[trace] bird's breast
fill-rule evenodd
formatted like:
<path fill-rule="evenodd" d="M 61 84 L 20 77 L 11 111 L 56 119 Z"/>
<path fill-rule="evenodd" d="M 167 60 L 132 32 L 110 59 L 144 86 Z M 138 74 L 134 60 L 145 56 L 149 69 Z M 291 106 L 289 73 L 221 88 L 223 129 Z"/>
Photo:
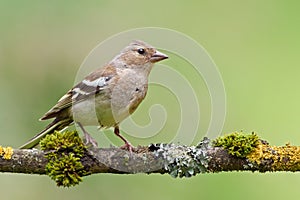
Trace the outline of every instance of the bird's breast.
<path fill-rule="evenodd" d="M 138 106 L 142 101 L 145 97 L 148 88 L 147 83 L 147 77 L 134 73 L 124 73 L 111 85 L 106 88 L 102 91 L 94 96 L 88 99 L 78 103 L 72 107 L 74 121 L 79 122 L 83 125 L 87 126 L 91 125 L 105 127 L 112 127 L 118 124 L 126 118 L 135 111 Z"/>

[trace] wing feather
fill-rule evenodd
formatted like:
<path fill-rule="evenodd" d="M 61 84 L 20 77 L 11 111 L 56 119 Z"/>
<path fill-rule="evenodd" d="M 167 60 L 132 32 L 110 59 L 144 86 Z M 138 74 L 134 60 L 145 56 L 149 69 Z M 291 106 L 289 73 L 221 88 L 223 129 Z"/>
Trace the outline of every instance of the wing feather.
<path fill-rule="evenodd" d="M 44 120 L 56 117 L 64 110 L 79 102 L 84 101 L 84 100 L 102 92 L 103 91 L 107 88 L 109 88 L 109 84 L 114 81 L 116 81 L 116 77 L 117 73 L 116 68 L 110 65 L 105 66 L 107 67 L 100 68 L 96 70 L 90 74 L 81 82 L 76 85 L 70 90 L 61 98 L 59 100 L 56 105 L 49 110 L 40 120 Z"/>

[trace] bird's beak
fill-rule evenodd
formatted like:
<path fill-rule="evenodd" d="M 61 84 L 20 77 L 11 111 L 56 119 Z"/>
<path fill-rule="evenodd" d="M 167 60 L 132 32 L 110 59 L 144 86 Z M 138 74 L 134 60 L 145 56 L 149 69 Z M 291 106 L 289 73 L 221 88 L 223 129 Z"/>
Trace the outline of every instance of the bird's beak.
<path fill-rule="evenodd" d="M 168 58 L 168 56 L 167 55 L 162 53 L 158 51 L 156 51 L 155 54 L 152 55 L 150 59 L 150 60 L 152 63 L 156 63 L 157 62 Z"/>

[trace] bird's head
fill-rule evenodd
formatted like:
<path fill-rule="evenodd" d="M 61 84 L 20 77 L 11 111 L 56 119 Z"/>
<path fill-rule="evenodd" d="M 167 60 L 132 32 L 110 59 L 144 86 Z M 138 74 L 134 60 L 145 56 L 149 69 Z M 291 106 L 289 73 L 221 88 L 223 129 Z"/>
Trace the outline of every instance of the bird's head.
<path fill-rule="evenodd" d="M 140 69 L 150 71 L 154 63 L 155 63 L 168 58 L 168 56 L 162 53 L 157 50 L 152 46 L 144 42 L 139 40 L 135 40 L 122 50 L 121 53 L 112 61 L 118 66 L 124 68 L 129 68 Z"/>

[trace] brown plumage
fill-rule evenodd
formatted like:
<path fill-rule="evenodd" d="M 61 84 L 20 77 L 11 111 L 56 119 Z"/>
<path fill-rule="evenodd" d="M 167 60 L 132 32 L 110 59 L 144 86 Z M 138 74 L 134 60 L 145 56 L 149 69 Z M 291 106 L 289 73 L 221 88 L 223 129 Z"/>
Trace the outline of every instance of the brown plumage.
<path fill-rule="evenodd" d="M 37 145 L 41 138 L 55 130 L 62 130 L 74 122 L 78 124 L 82 129 L 87 143 L 97 146 L 97 142 L 85 131 L 84 126 L 94 125 L 106 128 L 111 127 L 115 128 L 114 133 L 124 141 L 126 150 L 132 150 L 132 147 L 126 139 L 120 135 L 118 126 L 120 122 L 133 113 L 145 97 L 148 89 L 148 76 L 154 64 L 159 61 L 168 58 L 166 55 L 161 53 L 151 46 L 141 41 L 134 41 L 122 50 L 113 60 L 103 67 L 95 70 L 91 73 L 81 82 L 76 85 L 63 96 L 40 120 L 54 119 L 47 127 L 21 147 L 19 148 L 31 148 Z"/>

